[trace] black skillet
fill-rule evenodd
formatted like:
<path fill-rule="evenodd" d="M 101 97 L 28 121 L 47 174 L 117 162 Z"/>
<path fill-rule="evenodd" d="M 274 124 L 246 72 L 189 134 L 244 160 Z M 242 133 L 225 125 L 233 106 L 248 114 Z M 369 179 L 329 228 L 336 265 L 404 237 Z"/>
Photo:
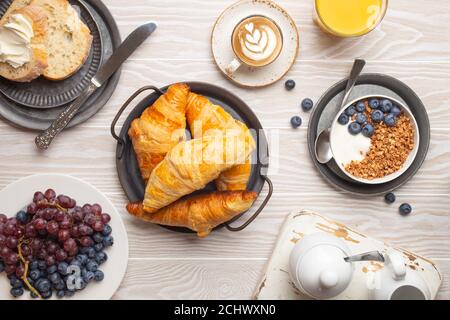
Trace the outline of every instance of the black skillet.
<path fill-rule="evenodd" d="M 253 221 L 265 207 L 271 196 L 273 191 L 273 185 L 269 178 L 265 175 L 267 171 L 269 158 L 267 141 L 261 124 L 255 115 L 245 102 L 230 92 L 222 88 L 207 83 L 197 82 L 186 82 L 193 92 L 203 95 L 212 101 L 212 102 L 221 106 L 235 118 L 243 122 L 251 129 L 257 144 L 257 149 L 253 154 L 251 176 L 246 190 L 255 191 L 259 195 L 263 187 L 265 181 L 267 181 L 269 188 L 268 194 L 260 206 L 245 223 L 237 227 L 233 227 L 229 224 L 240 218 L 242 214 L 217 228 L 225 226 L 229 231 L 241 231 Z M 130 138 L 127 133 L 132 120 L 139 117 L 146 108 L 154 103 L 158 97 L 166 91 L 168 86 L 164 87 L 160 89 L 153 86 L 146 86 L 136 91 L 124 104 L 118 112 L 111 125 L 111 134 L 118 141 L 116 152 L 116 164 L 120 182 L 130 202 L 141 201 L 144 197 L 145 186 L 142 179 Z M 140 94 L 145 91 L 154 91 L 140 101 L 129 114 L 125 121 L 119 134 L 115 134 L 115 126 L 121 115 L 130 103 Z M 186 228 L 163 226 L 171 230 L 181 232 L 193 232 Z M 215 190 L 215 185 L 211 182 L 202 190 L 196 192 L 210 191 Z"/>

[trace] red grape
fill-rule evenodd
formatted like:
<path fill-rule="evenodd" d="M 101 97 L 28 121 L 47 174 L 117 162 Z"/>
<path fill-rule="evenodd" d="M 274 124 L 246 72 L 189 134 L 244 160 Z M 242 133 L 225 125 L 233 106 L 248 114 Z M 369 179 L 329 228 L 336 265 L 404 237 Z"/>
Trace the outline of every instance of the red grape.
<path fill-rule="evenodd" d="M 34 238 L 37 234 L 35 227 L 31 224 L 27 224 L 29 225 L 26 225 L 25 230 L 25 236 L 29 238 Z"/>
<path fill-rule="evenodd" d="M 58 211 L 55 216 L 55 220 L 58 222 L 60 222 L 64 220 L 66 216 L 66 214 L 62 211 Z"/>
<path fill-rule="evenodd" d="M 110 215 L 106 213 L 103 213 L 101 217 L 102 222 L 105 224 L 109 223 L 111 219 Z"/>
<path fill-rule="evenodd" d="M 5 267 L 5 271 L 7 275 L 11 275 L 11 274 L 15 273 L 16 267 L 15 265 L 6 265 Z"/>
<path fill-rule="evenodd" d="M 91 237 L 87 236 L 83 236 L 80 240 L 80 244 L 85 247 L 88 247 L 93 245 L 93 241 Z"/>
<path fill-rule="evenodd" d="M 33 253 L 32 252 L 32 251 L 29 245 L 23 244 L 22 243 L 21 248 L 22 253 L 24 256 L 28 256 Z"/>
<path fill-rule="evenodd" d="M 96 218 L 94 214 L 90 213 L 88 214 L 86 214 L 84 218 L 84 221 L 87 225 L 92 226 L 96 222 Z"/>
<path fill-rule="evenodd" d="M 84 205 L 83 205 L 82 209 L 83 213 L 87 214 L 90 213 L 91 213 L 92 206 L 90 204 L 86 204 Z"/>
<path fill-rule="evenodd" d="M 5 224 L 4 233 L 4 235 L 8 236 L 13 235 L 14 235 L 14 234 L 16 230 L 16 228 L 14 224 L 9 221 Z"/>
<path fill-rule="evenodd" d="M 42 230 L 46 228 L 47 224 L 47 223 L 44 219 L 40 218 L 39 218 L 35 220 L 34 221 L 34 225 L 35 229 L 39 231 L 40 230 Z"/>
<path fill-rule="evenodd" d="M 7 239 L 6 243 L 9 248 L 12 249 L 16 249 L 18 244 L 18 239 L 13 236 L 9 236 Z"/>
<path fill-rule="evenodd" d="M 43 218 L 49 221 L 49 220 L 53 220 L 55 216 L 58 211 L 57 209 L 53 208 L 46 208 L 43 212 Z"/>
<path fill-rule="evenodd" d="M 6 239 L 7 239 L 5 235 L 1 234 L 0 235 L 0 246 L 2 246 L 6 244 Z"/>
<path fill-rule="evenodd" d="M 59 227 L 62 229 L 69 229 L 71 226 L 71 222 L 69 218 L 67 216 L 64 220 L 59 223 Z"/>
<path fill-rule="evenodd" d="M 55 256 L 57 261 L 64 261 L 67 257 L 67 253 L 62 249 L 58 249 L 56 252 Z"/>
<path fill-rule="evenodd" d="M 72 198 L 70 198 L 69 208 L 74 208 L 76 205 L 76 200 Z"/>
<path fill-rule="evenodd" d="M 64 208 L 70 208 L 71 203 L 70 198 L 64 195 L 60 195 L 57 197 L 57 201 L 61 207 L 62 206 Z"/>
<path fill-rule="evenodd" d="M 58 237 L 59 241 L 64 242 L 70 238 L 71 232 L 70 234 L 69 230 L 65 229 L 60 229 L 58 233 Z"/>
<path fill-rule="evenodd" d="M 11 252 L 11 250 L 6 246 L 4 246 L 0 248 L 0 258 L 1 256 L 4 260 L 7 256 L 8 257 Z"/>
<path fill-rule="evenodd" d="M 69 253 L 70 252 L 76 248 L 77 246 L 76 241 L 72 238 L 70 238 L 64 242 L 64 250 Z"/>
<path fill-rule="evenodd" d="M 4 233 L 5 225 L 4 223 L 0 223 L 0 234 L 3 234 Z"/>
<path fill-rule="evenodd" d="M 21 278 L 24 274 L 25 273 L 25 269 L 23 265 L 21 263 L 18 267 L 17 265 L 15 272 L 17 277 Z"/>
<path fill-rule="evenodd" d="M 47 223 L 47 232 L 51 235 L 57 235 L 59 230 L 59 227 L 58 222 L 52 220 Z"/>
<path fill-rule="evenodd" d="M 4 260 L 5 263 L 11 265 L 16 265 L 19 259 L 17 253 L 13 252 L 10 252 L 9 254 Z"/>
<path fill-rule="evenodd" d="M 45 197 L 43 193 L 38 191 L 38 192 L 35 193 L 33 197 L 33 202 L 36 203 L 39 201 L 44 199 Z"/>
<path fill-rule="evenodd" d="M 50 254 L 55 254 L 58 248 L 58 245 L 54 242 L 52 240 L 52 242 L 46 245 L 47 252 Z"/>
<path fill-rule="evenodd" d="M 50 200 L 54 200 L 56 197 L 56 193 L 53 189 L 49 189 L 45 191 L 44 195 L 46 199 L 50 201 Z"/>
<path fill-rule="evenodd" d="M 48 256 L 48 253 L 46 249 L 42 248 L 41 248 L 38 253 L 37 256 L 38 258 L 43 260 L 47 258 L 46 257 Z"/>
<path fill-rule="evenodd" d="M 78 238 L 80 235 L 79 229 L 78 225 L 73 225 L 70 230 L 70 235 L 75 238 Z"/>
<path fill-rule="evenodd" d="M 81 222 L 83 220 L 84 216 L 84 214 L 80 211 L 76 211 L 72 213 L 73 220 L 76 222 Z"/>
<path fill-rule="evenodd" d="M 104 225 L 102 221 L 96 221 L 93 226 L 93 229 L 98 232 L 99 232 L 103 231 L 104 227 Z"/>
<path fill-rule="evenodd" d="M 34 203 L 29 204 L 27 208 L 27 213 L 29 213 L 31 215 L 37 214 L 36 213 L 38 209 L 36 203 L 32 202 Z"/>
<path fill-rule="evenodd" d="M 45 209 L 48 205 L 48 201 L 46 199 L 42 199 L 42 200 L 37 201 L 37 204 L 36 202 L 38 209 Z"/>
<path fill-rule="evenodd" d="M 33 250 L 36 251 L 40 250 L 43 244 L 42 240 L 38 238 L 34 238 L 31 243 L 30 245 Z"/>
<path fill-rule="evenodd" d="M 91 235 L 93 232 L 92 228 L 88 226 L 85 224 L 80 224 L 78 227 L 79 233 L 84 236 L 87 235 Z"/>
<path fill-rule="evenodd" d="M 71 250 L 68 252 L 68 255 L 72 257 L 76 255 L 77 255 L 78 251 L 78 247 L 77 246 L 75 247 Z"/>
<path fill-rule="evenodd" d="M 0 214 L 0 223 L 5 223 L 7 220 L 7 216 L 4 214 Z"/>
<path fill-rule="evenodd" d="M 14 236 L 19 239 L 23 237 L 25 234 L 25 227 L 23 226 L 18 226 L 15 231 Z"/>
<path fill-rule="evenodd" d="M 46 257 L 45 260 L 47 266 L 50 266 L 56 263 L 56 260 L 54 256 L 50 255 Z"/>
<path fill-rule="evenodd" d="M 102 212 L 102 207 L 98 204 L 93 204 L 91 210 L 94 215 L 100 215 Z"/>

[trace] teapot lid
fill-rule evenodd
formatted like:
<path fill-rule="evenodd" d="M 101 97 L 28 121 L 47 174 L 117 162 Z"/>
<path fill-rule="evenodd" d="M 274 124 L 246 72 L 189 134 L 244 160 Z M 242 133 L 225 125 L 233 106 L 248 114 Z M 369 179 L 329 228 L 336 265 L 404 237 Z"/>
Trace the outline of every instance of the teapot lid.
<path fill-rule="evenodd" d="M 322 299 L 330 298 L 336 296 L 345 290 L 351 281 L 353 274 L 353 267 L 352 263 L 347 262 L 343 259 L 351 253 L 345 242 L 338 238 L 327 234 L 318 233 L 304 237 L 297 249 L 301 251 L 297 264 L 297 273 L 298 279 L 303 289 L 310 295 L 315 298 Z"/>

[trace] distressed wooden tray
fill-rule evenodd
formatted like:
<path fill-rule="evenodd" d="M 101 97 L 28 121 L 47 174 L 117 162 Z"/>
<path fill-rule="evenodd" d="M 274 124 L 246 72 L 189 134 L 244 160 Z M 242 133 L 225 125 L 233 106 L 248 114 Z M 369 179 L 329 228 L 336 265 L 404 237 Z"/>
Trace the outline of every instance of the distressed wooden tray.
<path fill-rule="evenodd" d="M 347 244 L 354 254 L 377 250 L 384 253 L 389 247 L 399 251 L 406 257 L 407 266 L 415 272 L 420 272 L 430 289 L 431 297 L 435 298 L 442 282 L 442 276 L 435 263 L 428 259 L 401 248 L 393 248 L 381 241 L 366 236 L 342 224 L 310 211 L 302 210 L 290 214 L 281 228 L 279 237 L 264 274 L 254 294 L 254 299 L 301 300 L 311 299 L 297 290 L 290 278 L 288 264 L 290 253 L 296 243 L 306 235 L 319 232 L 326 232 L 342 238 Z M 356 262 L 353 280 L 348 289 L 333 299 L 369 299 L 369 286 L 376 278 L 376 273 L 384 267 L 384 263 L 374 262 Z"/>

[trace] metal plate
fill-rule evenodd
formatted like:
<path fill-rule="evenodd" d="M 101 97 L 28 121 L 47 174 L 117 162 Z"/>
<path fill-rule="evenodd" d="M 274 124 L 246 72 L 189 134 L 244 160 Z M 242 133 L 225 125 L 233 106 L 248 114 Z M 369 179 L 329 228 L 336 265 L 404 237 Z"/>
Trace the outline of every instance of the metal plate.
<path fill-rule="evenodd" d="M 68 104 L 63 105 L 59 107 L 44 109 L 26 107 L 11 100 L 0 94 L 0 116 L 13 125 L 24 128 L 39 130 L 43 130 L 49 127 L 52 122 Z M 121 37 L 117 26 L 110 12 L 101 0 L 83 0 L 84 4 L 89 10 L 98 27 L 102 45 L 102 53 L 103 61 L 107 59 L 121 43 Z M 92 95 L 69 124 L 68 127 L 73 127 L 87 120 L 100 110 L 107 102 L 116 88 L 120 75 L 120 69 L 99 89 Z"/>
<path fill-rule="evenodd" d="M 261 170 L 266 169 L 268 165 L 268 150 L 267 141 L 261 124 L 256 116 L 246 103 L 230 92 L 222 88 L 210 84 L 198 82 L 186 82 L 193 92 L 203 95 L 212 101 L 212 102 L 221 106 L 235 118 L 243 122 L 251 129 L 257 144 L 257 149 L 252 155 L 252 169 L 250 178 L 246 189 L 260 193 L 264 184 L 264 180 L 261 176 Z M 131 140 L 128 135 L 128 131 L 132 120 L 138 118 L 147 107 L 153 104 L 160 95 L 157 93 L 152 93 L 141 100 L 128 115 L 122 126 L 119 136 L 125 143 L 122 145 L 118 143 L 116 153 L 116 163 L 119 179 L 123 189 L 130 202 L 142 201 L 144 197 L 145 185 L 143 181 L 132 144 Z M 210 183 L 203 189 L 194 193 L 198 193 L 216 190 L 214 183 Z M 169 229 L 182 232 L 192 232 L 187 228 L 169 227 L 163 226 Z M 167 90 L 168 86 L 160 89 L 164 92 Z M 231 220 L 232 221 L 238 219 L 242 214 Z"/>
<path fill-rule="evenodd" d="M 28 83 L 20 83 L 8 80 L 4 78 L 0 78 L 0 91 L 11 100 L 18 104 L 34 108 L 52 108 L 64 105 L 76 99 L 87 86 L 92 78 L 96 73 L 102 62 L 103 51 L 102 50 L 102 40 L 98 26 L 91 14 L 87 6 L 84 5 L 82 1 L 74 0 L 70 0 L 70 3 L 79 14 L 82 20 L 88 27 L 93 37 L 90 53 L 86 61 L 78 71 L 67 79 L 59 81 L 53 81 L 40 77 Z M 4 14 L 13 0 L 6 0 L 0 4 L 0 17 Z"/>
<path fill-rule="evenodd" d="M 418 125 L 420 137 L 419 148 L 416 157 L 408 170 L 396 179 L 386 183 L 374 185 L 365 184 L 357 182 L 349 178 L 341 171 L 333 159 L 326 165 L 320 164 L 315 157 L 314 152 L 314 145 L 317 134 L 325 128 L 330 127 L 336 115 L 339 111 L 347 80 L 346 78 L 335 84 L 324 93 L 317 103 L 309 122 L 307 142 L 310 155 L 314 164 L 323 177 L 329 182 L 340 189 L 356 194 L 373 195 L 381 195 L 393 190 L 401 186 L 414 176 L 421 166 L 426 157 L 428 151 L 430 140 L 430 126 L 428 116 L 425 108 L 422 102 L 412 89 L 402 82 L 392 77 L 382 74 L 362 74 L 358 79 L 357 83 L 350 96 L 349 101 L 365 95 L 371 94 L 375 95 L 379 94 L 391 96 L 398 99 L 403 102 L 408 106 L 416 120 Z"/>

